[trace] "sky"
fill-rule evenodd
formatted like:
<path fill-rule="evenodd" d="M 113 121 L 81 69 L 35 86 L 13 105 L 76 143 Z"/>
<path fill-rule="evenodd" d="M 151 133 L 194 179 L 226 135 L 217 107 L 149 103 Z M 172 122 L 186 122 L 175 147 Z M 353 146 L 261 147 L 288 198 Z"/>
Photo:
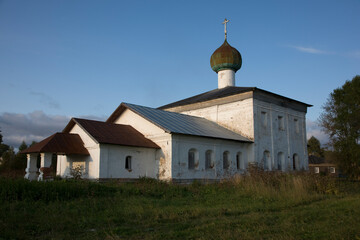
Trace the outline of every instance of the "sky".
<path fill-rule="evenodd" d="M 127 1 L 109 0 L 105 1 L 75 0 L 0 0 L 0 127 L 5 143 L 17 147 L 23 140 L 27 142 L 38 141 L 64 128 L 71 117 L 81 117 L 105 121 L 122 101 L 152 107 L 157 107 L 217 88 L 217 75 L 210 68 L 210 55 L 224 42 L 224 18 L 228 18 L 228 42 L 242 54 L 243 66 L 236 74 L 236 86 L 256 87 L 313 105 L 307 112 L 307 136 L 315 135 L 324 145 L 328 139 L 317 124 L 317 120 L 330 93 L 360 73 L 360 0 L 331 1 L 304 0 L 300 1 L 210 1 Z"/>

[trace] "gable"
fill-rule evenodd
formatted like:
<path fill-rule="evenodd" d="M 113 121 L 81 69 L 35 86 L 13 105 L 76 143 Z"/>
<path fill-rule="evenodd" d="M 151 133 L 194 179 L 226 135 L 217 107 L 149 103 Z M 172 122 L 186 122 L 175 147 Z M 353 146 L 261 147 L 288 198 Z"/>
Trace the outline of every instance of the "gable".
<path fill-rule="evenodd" d="M 143 147 L 152 148 L 158 148 L 160 147 L 150 140 L 146 138 L 139 132 L 130 125 L 117 124 L 111 123 L 85 119 L 73 118 L 68 125 L 64 130 L 64 132 L 70 131 L 72 129 L 77 126 L 81 127 L 92 139 L 98 143 L 111 144 L 127 146 Z"/>
<path fill-rule="evenodd" d="M 223 139 L 247 142 L 252 142 L 249 139 L 225 128 L 213 122 L 203 118 L 191 116 L 183 114 L 161 110 L 127 103 L 122 103 L 116 111 L 111 115 L 107 121 L 113 121 L 113 119 L 117 119 L 126 109 L 130 109 L 133 112 L 160 128 L 167 133 L 189 135 Z"/>

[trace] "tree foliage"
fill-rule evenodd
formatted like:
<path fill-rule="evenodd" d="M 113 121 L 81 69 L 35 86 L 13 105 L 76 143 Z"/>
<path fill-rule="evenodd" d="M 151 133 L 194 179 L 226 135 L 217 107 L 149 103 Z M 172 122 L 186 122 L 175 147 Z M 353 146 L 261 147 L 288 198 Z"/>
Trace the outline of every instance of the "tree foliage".
<path fill-rule="evenodd" d="M 3 137 L 1 133 L 1 129 L 0 131 L 0 158 L 2 157 L 3 153 L 4 153 L 9 150 L 9 146 L 5 144 L 3 144 Z"/>
<path fill-rule="evenodd" d="M 326 103 L 323 107 L 324 112 L 321 115 L 319 120 L 321 125 L 330 138 L 330 143 L 334 150 L 339 167 L 350 177 L 360 177 L 360 76 L 356 75 L 351 81 L 346 81 L 344 85 L 340 88 L 335 89 L 330 95 Z"/>
<path fill-rule="evenodd" d="M 316 138 L 313 135 L 308 141 L 307 146 L 308 144 L 308 154 L 311 155 L 324 158 L 324 151 L 321 147 L 320 141 Z"/>

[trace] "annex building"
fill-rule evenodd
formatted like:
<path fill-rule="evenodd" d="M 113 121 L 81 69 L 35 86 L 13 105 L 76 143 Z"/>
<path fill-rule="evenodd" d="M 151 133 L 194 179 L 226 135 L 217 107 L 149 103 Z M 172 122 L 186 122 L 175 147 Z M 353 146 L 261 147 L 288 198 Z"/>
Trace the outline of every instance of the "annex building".
<path fill-rule="evenodd" d="M 210 61 L 211 67 L 218 75 L 218 88 L 210 91 L 156 108 L 152 108 L 123 102 L 105 122 L 75 118 L 71 119 L 62 132 L 53 135 L 23 151 L 27 156 L 26 178 L 30 180 L 43 179 L 50 167 L 53 154 L 57 155 L 56 174 L 62 177 L 71 177 L 71 170 L 80 165 L 85 179 L 134 179 L 145 176 L 158 179 L 185 182 L 197 179 L 204 180 L 217 180 L 245 173 L 249 164 L 255 164 L 269 171 L 281 171 L 308 170 L 306 130 L 306 111 L 311 105 L 254 87 L 235 87 L 235 73 L 241 68 L 242 60 L 240 53 L 227 42 L 225 26 L 225 41 L 212 55 Z M 39 154 L 41 158 L 40 170 L 36 167 Z"/>

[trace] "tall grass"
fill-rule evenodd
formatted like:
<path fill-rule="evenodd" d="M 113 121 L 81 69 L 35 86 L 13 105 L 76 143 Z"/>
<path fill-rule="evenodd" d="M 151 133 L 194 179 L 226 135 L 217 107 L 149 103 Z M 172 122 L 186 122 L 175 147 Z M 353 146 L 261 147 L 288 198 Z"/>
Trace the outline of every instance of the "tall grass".
<path fill-rule="evenodd" d="M 322 176 L 305 172 L 288 173 L 278 172 L 267 172 L 255 167 L 249 169 L 248 175 L 238 175 L 223 182 L 228 184 L 232 184 L 237 187 L 239 191 L 245 192 L 249 194 L 259 195 L 269 197 L 281 197 L 289 199 L 305 199 L 314 196 L 328 194 L 338 194 L 340 189 L 337 183 L 337 179 L 329 176 Z"/>

